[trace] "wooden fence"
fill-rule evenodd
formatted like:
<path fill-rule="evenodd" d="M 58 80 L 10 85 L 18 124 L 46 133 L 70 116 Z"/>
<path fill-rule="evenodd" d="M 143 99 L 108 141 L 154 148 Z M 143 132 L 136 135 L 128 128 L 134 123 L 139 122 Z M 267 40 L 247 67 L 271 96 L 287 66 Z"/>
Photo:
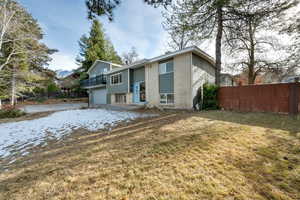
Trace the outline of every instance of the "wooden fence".
<path fill-rule="evenodd" d="M 281 113 L 298 114 L 300 111 L 300 83 L 282 83 L 278 84 L 251 85 L 243 86 L 221 87 L 218 94 L 219 106 L 226 110 L 232 110 L 246 112 L 268 112 Z"/>

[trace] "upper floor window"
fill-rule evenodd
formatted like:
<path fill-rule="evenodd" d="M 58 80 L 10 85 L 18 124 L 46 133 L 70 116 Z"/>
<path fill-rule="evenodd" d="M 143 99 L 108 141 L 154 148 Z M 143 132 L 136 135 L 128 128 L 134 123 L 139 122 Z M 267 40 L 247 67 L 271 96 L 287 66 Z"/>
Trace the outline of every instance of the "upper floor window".
<path fill-rule="evenodd" d="M 168 60 L 170 61 L 164 62 L 159 64 L 159 74 L 162 74 L 169 73 L 173 72 L 173 60 Z"/>
<path fill-rule="evenodd" d="M 111 85 L 120 84 L 122 83 L 122 74 L 120 73 L 112 75 L 111 76 Z"/>

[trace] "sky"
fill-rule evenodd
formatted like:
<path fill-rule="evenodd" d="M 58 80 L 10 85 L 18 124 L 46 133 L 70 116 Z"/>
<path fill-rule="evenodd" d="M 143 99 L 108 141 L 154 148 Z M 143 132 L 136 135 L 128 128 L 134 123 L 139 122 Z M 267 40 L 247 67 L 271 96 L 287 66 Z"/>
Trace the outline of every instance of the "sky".
<path fill-rule="evenodd" d="M 75 61 L 75 59 L 79 52 L 78 41 L 81 35 L 89 32 L 91 23 L 87 18 L 87 11 L 83 0 L 18 0 L 38 21 L 44 32 L 44 37 L 43 42 L 50 48 L 58 49 L 60 51 L 52 55 L 53 60 L 48 67 L 53 70 L 70 70 L 78 67 Z M 119 55 L 130 50 L 132 46 L 135 46 L 140 58 L 149 58 L 157 56 L 164 53 L 167 49 L 167 34 L 163 29 L 161 24 L 163 19 L 161 13 L 161 9 L 152 7 L 143 3 L 143 0 L 124 0 L 118 8 L 114 10 L 114 22 L 109 22 L 105 16 L 99 18 L 103 25 L 106 33 L 109 37 Z"/>

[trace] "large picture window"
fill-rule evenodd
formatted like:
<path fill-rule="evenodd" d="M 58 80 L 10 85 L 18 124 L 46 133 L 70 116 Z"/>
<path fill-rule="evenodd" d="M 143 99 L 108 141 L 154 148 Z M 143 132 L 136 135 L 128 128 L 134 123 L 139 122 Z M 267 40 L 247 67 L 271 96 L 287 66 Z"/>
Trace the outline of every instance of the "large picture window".
<path fill-rule="evenodd" d="M 168 93 L 170 94 L 166 93 L 161 93 L 160 96 L 160 103 L 163 104 L 174 104 L 174 94 Z"/>
<path fill-rule="evenodd" d="M 159 64 L 159 74 L 164 74 L 173 72 L 173 60 L 168 60 L 170 61 L 163 62 Z"/>
<path fill-rule="evenodd" d="M 111 85 L 120 84 L 122 83 L 122 74 L 120 73 L 112 75 L 111 76 Z"/>

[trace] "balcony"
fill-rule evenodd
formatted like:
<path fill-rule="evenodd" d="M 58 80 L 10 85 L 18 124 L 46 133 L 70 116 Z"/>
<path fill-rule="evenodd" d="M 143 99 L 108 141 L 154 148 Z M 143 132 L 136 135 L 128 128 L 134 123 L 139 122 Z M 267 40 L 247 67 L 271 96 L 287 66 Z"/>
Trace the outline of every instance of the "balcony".
<path fill-rule="evenodd" d="M 83 88 L 91 87 L 99 85 L 105 85 L 107 81 L 106 79 L 106 75 L 98 75 L 98 76 L 88 79 L 80 81 L 80 86 Z"/>

